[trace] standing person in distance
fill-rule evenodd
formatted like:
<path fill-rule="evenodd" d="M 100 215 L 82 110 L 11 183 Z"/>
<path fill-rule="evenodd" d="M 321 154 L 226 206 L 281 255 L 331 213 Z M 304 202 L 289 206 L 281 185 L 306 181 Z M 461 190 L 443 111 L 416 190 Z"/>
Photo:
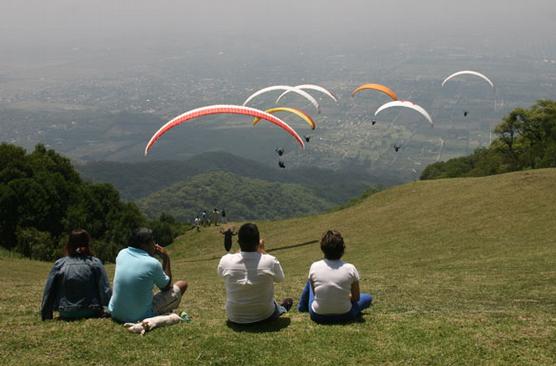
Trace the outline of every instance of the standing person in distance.
<path fill-rule="evenodd" d="M 98 258 L 94 257 L 90 247 L 90 236 L 88 232 L 82 229 L 76 229 L 71 232 L 65 248 L 65 256 L 56 261 L 50 272 L 45 287 L 41 307 L 41 320 L 53 319 L 53 311 L 58 311 L 61 319 L 73 319 L 99 317 L 104 314 L 104 309 L 108 304 L 112 293 L 106 272 L 102 263 Z"/>
<path fill-rule="evenodd" d="M 218 227 L 220 213 L 217 208 L 214 208 L 212 212 L 212 221 L 216 227 L 217 225 Z"/>
<path fill-rule="evenodd" d="M 235 227 L 230 227 L 225 230 L 222 228 L 220 229 L 220 233 L 224 235 L 224 247 L 227 252 L 231 250 L 233 242 L 233 236 L 237 236 L 237 232 L 235 231 Z"/>

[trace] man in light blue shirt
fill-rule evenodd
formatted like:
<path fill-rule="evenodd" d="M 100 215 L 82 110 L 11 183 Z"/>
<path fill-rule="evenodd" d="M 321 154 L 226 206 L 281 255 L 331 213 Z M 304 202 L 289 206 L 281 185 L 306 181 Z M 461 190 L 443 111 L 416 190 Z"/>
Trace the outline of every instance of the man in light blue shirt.
<path fill-rule="evenodd" d="M 116 259 L 116 268 L 113 287 L 113 294 L 108 307 L 113 319 L 122 322 L 137 322 L 146 318 L 171 312 L 179 306 L 182 294 L 187 290 L 187 283 L 183 281 L 177 281 L 172 286 L 170 259 L 165 249 L 154 242 L 151 229 L 141 228 L 133 232 L 129 247 L 120 251 Z M 153 296 L 153 286 L 158 287 L 161 291 Z M 159 255 L 163 261 L 162 265 L 154 256 Z"/>

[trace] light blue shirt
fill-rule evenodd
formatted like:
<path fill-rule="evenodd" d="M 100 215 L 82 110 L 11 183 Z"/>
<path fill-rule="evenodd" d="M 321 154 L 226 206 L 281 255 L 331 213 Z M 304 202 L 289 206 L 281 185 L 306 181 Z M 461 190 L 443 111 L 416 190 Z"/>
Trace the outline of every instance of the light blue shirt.
<path fill-rule="evenodd" d="M 156 259 L 143 250 L 132 247 L 129 247 L 120 251 L 116 259 L 116 267 L 113 285 L 113 293 L 108 307 L 113 319 L 123 322 L 136 322 L 155 315 L 153 308 L 153 288 L 156 284 L 158 288 L 162 289 L 168 286 L 170 279 L 164 272 L 161 263 Z"/>

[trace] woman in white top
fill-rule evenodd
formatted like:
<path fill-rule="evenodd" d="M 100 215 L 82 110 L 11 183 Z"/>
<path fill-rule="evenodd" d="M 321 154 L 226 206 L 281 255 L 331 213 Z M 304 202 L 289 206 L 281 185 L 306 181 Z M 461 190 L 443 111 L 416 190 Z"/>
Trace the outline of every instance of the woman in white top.
<path fill-rule="evenodd" d="M 309 312 L 312 320 L 318 323 L 338 323 L 355 320 L 361 318 L 361 311 L 369 307 L 373 299 L 371 295 L 366 293 L 360 293 L 359 284 L 359 274 L 356 268 L 351 264 L 341 261 L 345 249 L 344 240 L 338 231 L 329 230 L 323 236 L 320 243 L 321 249 L 324 254 L 324 259 L 313 263 L 310 268 L 308 280 L 300 299 L 298 306 L 298 312 Z"/>

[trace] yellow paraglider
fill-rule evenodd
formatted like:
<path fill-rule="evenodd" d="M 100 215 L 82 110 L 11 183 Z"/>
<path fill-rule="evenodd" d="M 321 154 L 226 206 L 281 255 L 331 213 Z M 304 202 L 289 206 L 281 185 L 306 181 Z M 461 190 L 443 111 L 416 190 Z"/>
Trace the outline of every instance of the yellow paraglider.
<path fill-rule="evenodd" d="M 393 101 L 397 101 L 398 97 L 396 93 L 391 89 L 383 85 L 379 84 L 365 83 L 353 90 L 352 95 L 353 96 L 354 96 L 361 91 L 366 90 L 375 90 L 383 93 L 389 96 Z"/>
<path fill-rule="evenodd" d="M 316 128 L 316 124 L 312 118 L 308 114 L 301 110 L 293 108 L 285 107 L 274 107 L 276 108 L 271 108 L 266 110 L 265 112 L 270 114 L 274 114 L 277 112 L 289 112 L 295 114 L 309 124 L 313 130 Z M 261 119 L 262 118 L 256 117 L 253 120 L 253 125 L 256 125 Z"/>

